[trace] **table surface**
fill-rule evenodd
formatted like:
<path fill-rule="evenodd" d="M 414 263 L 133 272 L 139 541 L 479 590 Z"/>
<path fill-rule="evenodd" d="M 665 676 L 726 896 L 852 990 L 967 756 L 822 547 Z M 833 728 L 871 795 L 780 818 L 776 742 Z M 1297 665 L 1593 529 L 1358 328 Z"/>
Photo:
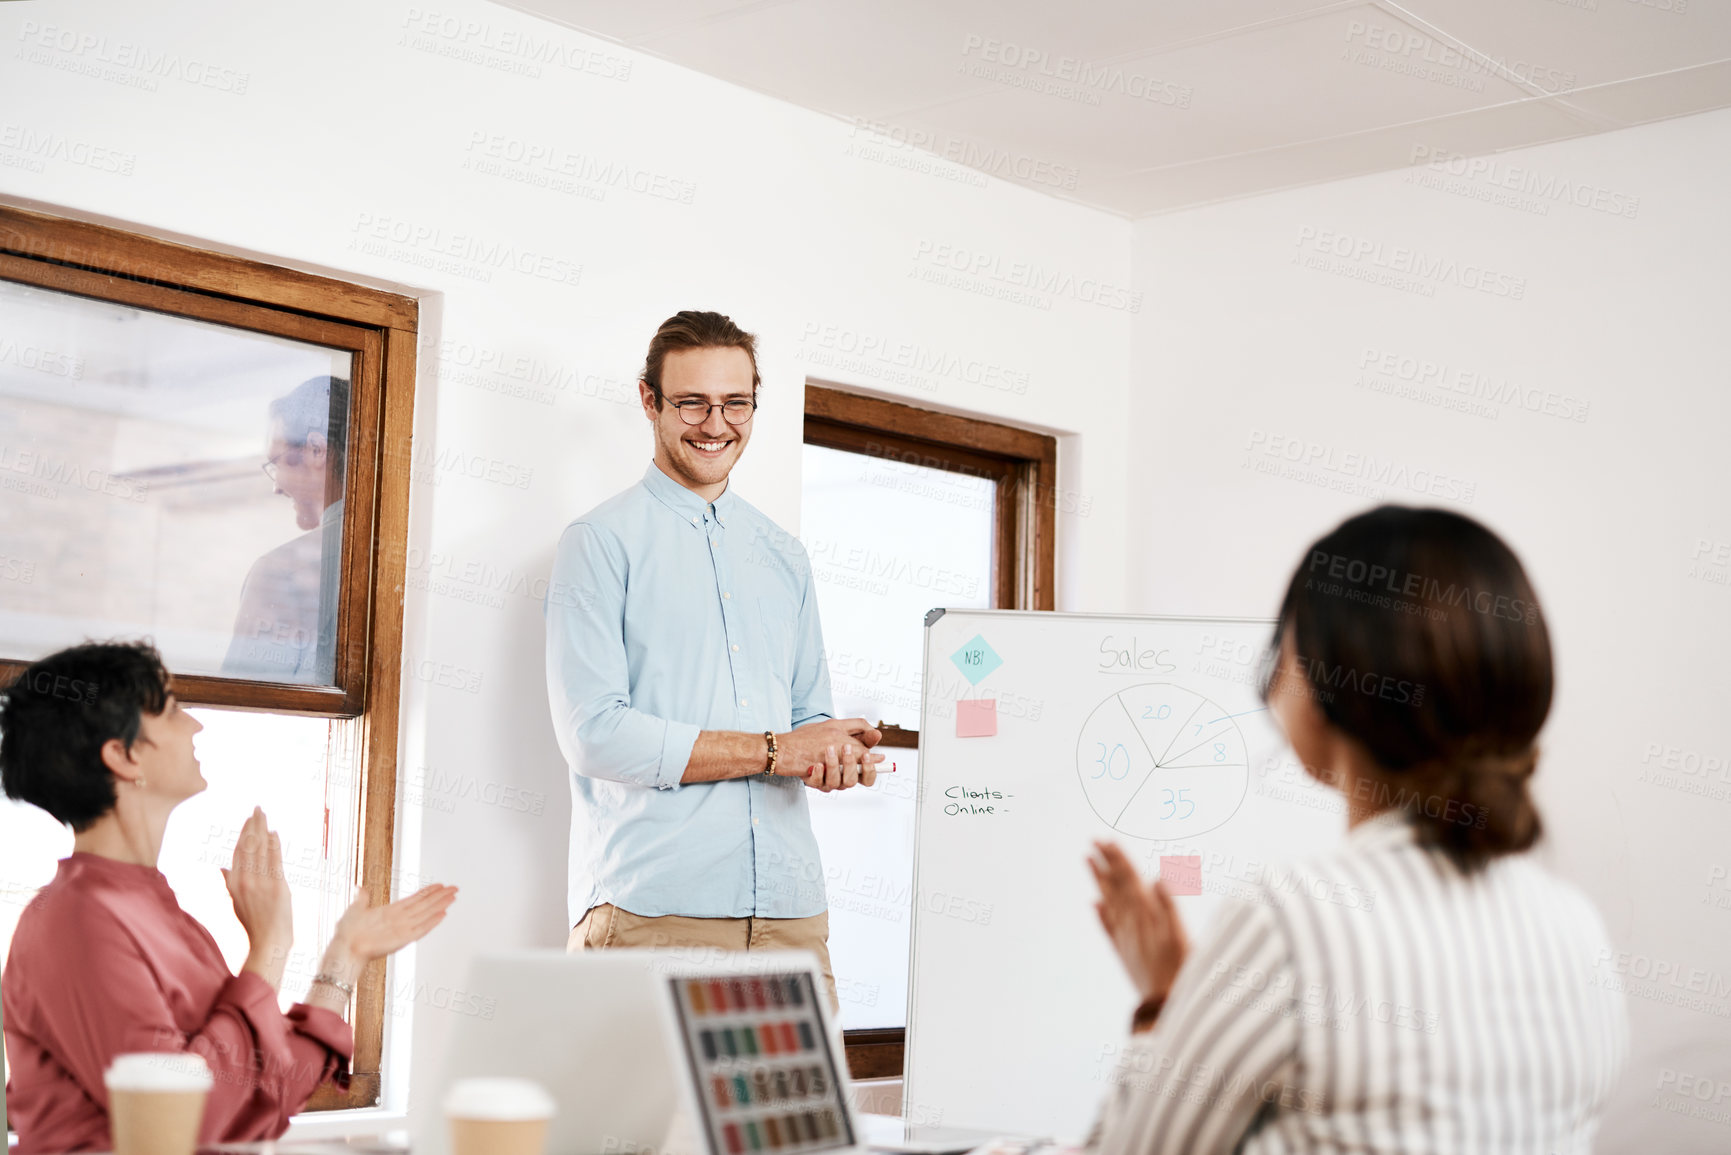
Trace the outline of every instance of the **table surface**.
<path fill-rule="evenodd" d="M 196 1155 L 408 1155 L 410 1148 L 407 1131 L 398 1129 L 381 1132 L 362 1133 L 346 1137 L 217 1144 L 199 1147 Z M 898 1116 L 857 1113 L 863 1145 L 893 1142 L 901 1137 L 904 1121 Z"/>

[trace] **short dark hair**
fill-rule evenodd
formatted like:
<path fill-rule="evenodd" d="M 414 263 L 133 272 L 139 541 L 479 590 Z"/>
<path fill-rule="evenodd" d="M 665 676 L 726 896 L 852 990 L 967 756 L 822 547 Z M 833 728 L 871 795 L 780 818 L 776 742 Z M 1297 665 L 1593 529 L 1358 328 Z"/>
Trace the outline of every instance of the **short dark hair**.
<path fill-rule="evenodd" d="M 327 458 L 327 474 L 338 488 L 344 483 L 351 381 L 345 378 L 325 375 L 309 378 L 288 393 L 272 401 L 268 409 L 268 421 L 282 426 L 284 443 L 292 447 L 305 447 L 315 434 L 325 439 Z"/>
<path fill-rule="evenodd" d="M 640 378 L 654 393 L 658 410 L 664 399 L 661 389 L 661 374 L 667 353 L 688 349 L 733 347 L 743 349 L 750 359 L 752 368 L 752 385 L 754 399 L 761 382 L 755 352 L 756 335 L 744 331 L 727 316 L 715 312 L 684 310 L 664 321 L 652 338 Z"/>
<path fill-rule="evenodd" d="M 1424 843 L 1442 848 L 1464 868 L 1472 870 L 1496 855 L 1526 850 L 1538 840 L 1542 822 L 1527 789 L 1539 757 L 1535 741 L 1551 707 L 1554 685 L 1552 652 L 1545 621 L 1529 578 L 1511 548 L 1483 524 L 1450 511 L 1385 505 L 1348 519 L 1310 547 L 1286 588 L 1270 656 L 1289 640 L 1311 696 L 1330 724 L 1362 744 L 1382 773 L 1383 804 L 1410 808 Z"/>
<path fill-rule="evenodd" d="M 170 677 L 157 650 L 146 642 L 127 643 L 88 643 L 59 651 L 29 665 L 0 694 L 0 782 L 7 797 L 36 805 L 80 833 L 113 808 L 116 800 L 114 777 L 102 760 L 101 751 L 107 741 L 118 738 L 129 750 L 140 734 L 142 716 L 162 714 L 171 690 Z"/>

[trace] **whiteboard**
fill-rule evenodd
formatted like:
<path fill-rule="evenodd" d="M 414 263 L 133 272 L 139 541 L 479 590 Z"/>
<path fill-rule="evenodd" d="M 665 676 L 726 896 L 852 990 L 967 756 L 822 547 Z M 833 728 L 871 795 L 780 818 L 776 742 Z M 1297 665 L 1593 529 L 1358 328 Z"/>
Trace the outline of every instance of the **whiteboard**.
<path fill-rule="evenodd" d="M 1114 837 L 1151 878 L 1165 854 L 1200 858 L 1202 894 L 1176 899 L 1195 945 L 1225 896 L 1248 893 L 1274 863 L 1335 845 L 1346 828 L 1343 799 L 1305 776 L 1257 696 L 1257 674 L 1274 624 L 1269 620 L 1139 617 L 1013 611 L 933 610 L 926 621 L 904 1115 L 952 1125 L 1079 1139 L 1093 1121 L 1137 1000 L 1093 911 L 1096 889 L 1085 863 L 1093 839 Z M 994 703 L 996 735 L 961 737 L 959 730 L 984 728 L 987 699 Z"/>

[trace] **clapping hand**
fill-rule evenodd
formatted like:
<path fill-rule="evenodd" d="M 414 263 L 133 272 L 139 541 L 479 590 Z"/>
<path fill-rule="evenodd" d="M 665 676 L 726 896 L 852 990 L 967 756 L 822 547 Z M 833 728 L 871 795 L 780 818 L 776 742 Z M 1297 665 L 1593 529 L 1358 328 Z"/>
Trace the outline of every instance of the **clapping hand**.
<path fill-rule="evenodd" d="M 381 906 L 373 906 L 363 890 L 339 919 L 305 1002 L 310 1006 L 327 1009 L 342 1015 L 366 965 L 419 940 L 442 921 L 457 893 L 457 887 L 432 884 L 406 898 Z"/>
<path fill-rule="evenodd" d="M 269 829 L 262 809 L 256 808 L 243 826 L 234 849 L 231 867 L 221 870 L 236 915 L 249 939 L 249 954 L 244 968 L 261 976 L 274 988 L 279 988 L 293 938 L 293 921 L 290 891 L 283 868 L 280 838 Z"/>
<path fill-rule="evenodd" d="M 1101 894 L 1095 909 L 1113 946 L 1142 999 L 1165 997 L 1190 949 L 1182 922 L 1162 879 L 1145 886 L 1126 853 L 1113 842 L 1095 842 L 1095 853 L 1088 861 Z"/>
<path fill-rule="evenodd" d="M 409 897 L 381 906 L 372 906 L 366 892 L 362 891 L 339 919 L 326 955 L 323 970 L 339 976 L 352 975 L 368 962 L 385 957 L 423 937 L 442 921 L 457 894 L 457 887 L 431 883 Z"/>

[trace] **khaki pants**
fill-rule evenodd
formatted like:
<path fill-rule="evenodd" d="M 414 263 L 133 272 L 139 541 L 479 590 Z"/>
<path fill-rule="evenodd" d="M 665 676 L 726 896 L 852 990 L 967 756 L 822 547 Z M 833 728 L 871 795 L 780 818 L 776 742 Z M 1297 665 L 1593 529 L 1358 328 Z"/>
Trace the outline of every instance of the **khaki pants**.
<path fill-rule="evenodd" d="M 804 918 L 707 918 L 683 916 L 640 916 L 606 903 L 591 908 L 572 930 L 567 943 L 568 952 L 614 948 L 707 947 L 726 951 L 810 950 L 818 957 L 833 1013 L 840 1010 L 827 944 L 828 912 Z"/>

